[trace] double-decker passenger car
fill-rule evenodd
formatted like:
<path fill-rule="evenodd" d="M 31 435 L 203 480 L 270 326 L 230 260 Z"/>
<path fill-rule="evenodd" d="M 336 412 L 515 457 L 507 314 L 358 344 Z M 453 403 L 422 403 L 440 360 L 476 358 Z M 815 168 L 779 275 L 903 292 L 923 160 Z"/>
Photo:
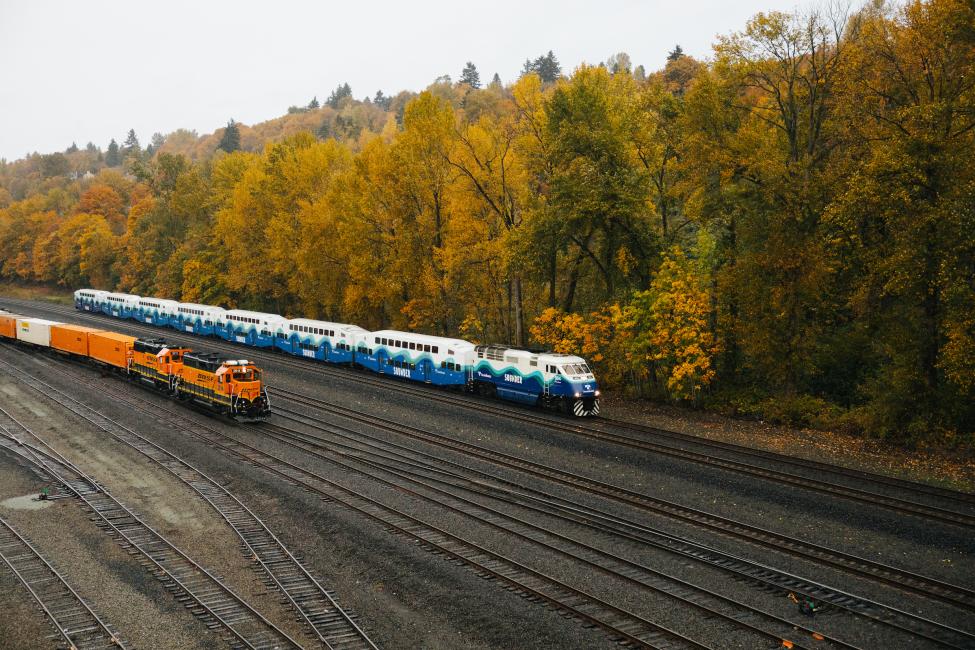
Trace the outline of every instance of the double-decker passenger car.
<path fill-rule="evenodd" d="M 109 293 L 108 291 L 88 289 L 75 291 L 74 298 L 75 308 L 83 311 L 96 312 L 102 312 L 105 298 Z"/>
<path fill-rule="evenodd" d="M 215 333 L 222 338 L 231 341 L 259 347 L 274 347 L 277 332 L 284 329 L 287 319 L 279 315 L 245 310 L 228 310 L 219 316 Z"/>
<path fill-rule="evenodd" d="M 132 317 L 136 320 L 158 326 L 169 326 L 172 319 L 176 317 L 179 303 L 177 301 L 155 298 L 149 298 L 141 297 L 138 301 L 138 305 Z"/>
<path fill-rule="evenodd" d="M 356 344 L 356 364 L 378 373 L 437 385 L 468 386 L 474 349 L 473 344 L 463 340 L 390 330 L 373 332 L 366 332 L 360 335 Z"/>
<path fill-rule="evenodd" d="M 101 304 L 103 313 L 112 316 L 120 318 L 134 318 L 138 308 L 138 303 L 140 296 L 131 294 L 117 293 L 106 293 Z"/>
<path fill-rule="evenodd" d="M 299 318 L 287 320 L 276 333 L 275 341 L 276 347 L 290 354 L 341 364 L 351 364 L 353 360 L 353 351 L 356 334 L 367 333 L 364 329 L 355 325 Z"/>
<path fill-rule="evenodd" d="M 221 319 L 226 312 L 223 308 L 193 303 L 178 303 L 176 317 L 170 319 L 170 326 L 174 329 L 195 334 L 207 336 L 215 335 Z"/>

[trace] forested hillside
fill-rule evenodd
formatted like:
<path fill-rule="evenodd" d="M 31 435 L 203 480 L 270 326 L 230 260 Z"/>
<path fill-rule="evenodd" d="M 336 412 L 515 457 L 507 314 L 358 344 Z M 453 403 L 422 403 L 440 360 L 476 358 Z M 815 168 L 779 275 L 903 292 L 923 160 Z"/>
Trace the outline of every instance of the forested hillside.
<path fill-rule="evenodd" d="M 605 384 L 635 394 L 914 441 L 971 440 L 975 419 L 975 12 L 966 0 L 930 0 L 893 8 L 872 4 L 855 14 L 759 14 L 737 33 L 718 39 L 712 60 L 696 61 L 676 48 L 655 73 L 619 54 L 601 64 L 563 71 L 552 53 L 527 61 L 524 74 L 511 84 L 483 83 L 470 63 L 457 82 L 442 77 L 421 92 L 356 99 L 347 85 L 275 120 L 250 127 L 232 122 L 209 136 L 179 130 L 142 148 L 135 133 L 103 151 L 96 145 L 0 164 L 0 276 L 6 280 L 104 288 L 356 323 L 368 328 L 392 327 L 573 351 L 590 359 Z"/>

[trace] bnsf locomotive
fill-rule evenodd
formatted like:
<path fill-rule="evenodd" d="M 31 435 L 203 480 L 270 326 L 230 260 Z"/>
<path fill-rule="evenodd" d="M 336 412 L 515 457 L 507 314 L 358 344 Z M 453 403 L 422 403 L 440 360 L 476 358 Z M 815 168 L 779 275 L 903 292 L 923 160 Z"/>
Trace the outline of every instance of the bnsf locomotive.
<path fill-rule="evenodd" d="M 511 401 L 557 409 L 576 416 L 593 416 L 599 413 L 599 387 L 586 361 L 580 357 L 546 352 L 542 353 L 495 345 L 477 345 L 463 340 L 390 330 L 371 332 L 355 325 L 299 318 L 289 319 L 273 314 L 241 310 L 227 310 L 220 307 L 89 289 L 75 291 L 75 308 L 207 336 L 212 336 L 256 347 L 277 349 L 290 354 L 331 363 L 355 365 L 379 374 L 443 386 L 451 386 Z"/>
<path fill-rule="evenodd" d="M 0 313 L 0 337 L 17 340 L 27 344 L 85 360 L 156 388 L 180 400 L 197 402 L 220 414 L 247 420 L 262 420 L 269 414 L 269 399 L 262 384 L 261 371 L 248 361 L 225 359 L 217 355 L 197 352 L 185 347 L 170 346 L 162 339 L 142 339 L 115 332 L 4 313 Z"/>

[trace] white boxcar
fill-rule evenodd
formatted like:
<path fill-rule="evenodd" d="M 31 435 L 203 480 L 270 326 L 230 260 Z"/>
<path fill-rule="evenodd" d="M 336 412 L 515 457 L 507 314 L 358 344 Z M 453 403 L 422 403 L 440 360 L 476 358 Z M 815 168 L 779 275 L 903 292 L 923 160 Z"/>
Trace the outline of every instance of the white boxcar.
<path fill-rule="evenodd" d="M 17 320 L 17 339 L 26 342 L 45 347 L 50 347 L 50 326 L 63 324 L 58 322 L 35 318 L 21 318 Z"/>

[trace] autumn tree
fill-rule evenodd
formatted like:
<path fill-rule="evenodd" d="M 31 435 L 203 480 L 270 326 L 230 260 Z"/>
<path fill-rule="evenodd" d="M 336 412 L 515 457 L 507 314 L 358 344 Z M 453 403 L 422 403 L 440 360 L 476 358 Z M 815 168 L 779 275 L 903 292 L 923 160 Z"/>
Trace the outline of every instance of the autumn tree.
<path fill-rule="evenodd" d="M 973 374 L 975 291 L 972 282 L 975 261 L 975 170 L 971 164 L 975 133 L 975 9 L 963 0 L 914 1 L 899 8 L 872 7 L 864 10 L 862 37 L 856 42 L 843 81 L 845 135 L 850 141 L 850 162 L 856 166 L 855 177 L 832 210 L 831 225 L 838 229 L 858 276 L 851 278 L 851 305 L 871 331 L 876 364 L 864 380 L 869 401 L 861 408 L 866 428 L 898 437 L 915 438 L 930 434 L 932 428 L 970 428 L 975 421 Z"/>
<path fill-rule="evenodd" d="M 707 274 L 698 269 L 677 246 L 668 251 L 648 290 L 636 293 L 624 313 L 636 335 L 633 344 L 634 354 L 649 366 L 652 379 L 662 379 L 669 397 L 678 400 L 697 400 L 703 389 L 715 380 L 716 373 L 713 361 L 717 348 L 709 323 L 711 308 Z"/>
<path fill-rule="evenodd" d="M 620 288 L 648 283 L 650 264 L 659 246 L 652 232 L 647 208 L 648 186 L 645 169 L 638 159 L 633 143 L 634 134 L 640 127 L 635 110 L 636 86 L 629 74 L 611 75 L 602 67 L 583 67 L 568 81 L 557 86 L 545 106 L 547 116 L 545 136 L 551 143 L 547 153 L 552 170 L 550 204 L 553 209 L 549 217 L 568 261 L 562 309 L 569 312 L 575 304 L 581 281 L 591 272 L 602 281 L 601 292 L 589 285 L 588 289 L 600 301 L 612 299 Z"/>
<path fill-rule="evenodd" d="M 88 188 L 79 198 L 76 209 L 78 213 L 102 216 L 114 231 L 119 234 L 124 230 L 125 226 L 124 204 L 122 199 L 112 187 L 103 183 L 95 183 Z"/>

